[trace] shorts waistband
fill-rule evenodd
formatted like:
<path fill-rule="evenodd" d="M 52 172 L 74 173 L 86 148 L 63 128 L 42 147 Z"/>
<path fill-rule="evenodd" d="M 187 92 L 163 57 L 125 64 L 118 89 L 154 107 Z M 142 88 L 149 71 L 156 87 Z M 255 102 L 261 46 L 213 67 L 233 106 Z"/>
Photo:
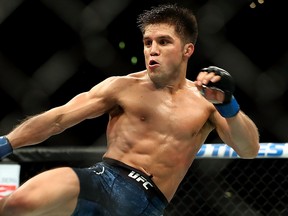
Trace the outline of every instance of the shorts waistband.
<path fill-rule="evenodd" d="M 128 165 L 120 161 L 110 158 L 105 158 L 107 157 L 103 158 L 103 162 L 114 167 L 115 167 L 119 168 L 121 174 L 128 179 L 133 180 L 140 186 L 142 187 L 149 197 L 155 197 L 155 194 L 167 207 L 168 203 L 168 202 L 165 196 L 164 195 L 153 181 L 152 182 L 151 176 L 149 176 L 143 172 Z"/>

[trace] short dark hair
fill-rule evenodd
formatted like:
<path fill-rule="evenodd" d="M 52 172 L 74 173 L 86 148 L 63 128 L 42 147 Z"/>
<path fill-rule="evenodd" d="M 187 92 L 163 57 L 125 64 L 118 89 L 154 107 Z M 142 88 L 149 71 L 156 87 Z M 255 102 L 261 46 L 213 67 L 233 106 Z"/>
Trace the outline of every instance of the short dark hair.
<path fill-rule="evenodd" d="M 145 33 L 145 29 L 147 25 L 154 24 L 159 24 L 163 23 L 171 25 L 175 27 L 176 32 L 185 43 L 190 43 L 191 41 L 194 45 L 196 43 L 198 35 L 198 26 L 195 14 L 194 15 L 193 11 L 186 8 L 181 7 L 175 4 L 164 4 L 157 6 L 153 6 L 150 10 L 146 10 L 138 16 L 137 23 L 143 35 Z"/>

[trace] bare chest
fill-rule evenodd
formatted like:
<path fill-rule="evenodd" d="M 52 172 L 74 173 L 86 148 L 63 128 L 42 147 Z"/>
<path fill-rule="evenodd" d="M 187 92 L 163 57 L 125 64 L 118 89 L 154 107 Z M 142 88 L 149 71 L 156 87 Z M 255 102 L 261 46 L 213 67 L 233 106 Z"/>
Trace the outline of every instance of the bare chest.
<path fill-rule="evenodd" d="M 209 109 L 201 97 L 191 92 L 185 92 L 173 95 L 163 92 L 153 92 L 138 92 L 138 94 L 131 94 L 121 101 L 125 114 L 135 121 L 145 125 L 158 131 L 161 132 L 162 130 L 166 132 L 169 131 L 172 133 L 178 133 L 182 135 L 186 134 L 197 133 L 202 128 L 209 118 Z"/>

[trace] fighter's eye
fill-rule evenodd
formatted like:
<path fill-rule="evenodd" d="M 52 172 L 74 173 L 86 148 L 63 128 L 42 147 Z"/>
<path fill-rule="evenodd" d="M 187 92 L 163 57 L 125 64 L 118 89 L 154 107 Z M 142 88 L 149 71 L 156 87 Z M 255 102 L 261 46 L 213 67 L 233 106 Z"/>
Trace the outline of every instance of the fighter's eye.
<path fill-rule="evenodd" d="M 169 42 L 166 40 L 160 40 L 160 44 L 163 45 L 165 45 Z"/>

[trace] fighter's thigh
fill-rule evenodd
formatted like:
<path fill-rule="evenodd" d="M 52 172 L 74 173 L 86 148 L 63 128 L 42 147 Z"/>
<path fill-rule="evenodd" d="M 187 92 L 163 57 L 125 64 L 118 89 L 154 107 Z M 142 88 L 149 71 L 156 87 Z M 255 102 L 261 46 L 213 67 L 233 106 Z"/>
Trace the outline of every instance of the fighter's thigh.
<path fill-rule="evenodd" d="M 79 181 L 77 176 L 71 168 L 65 167 L 63 168 L 58 168 L 43 172 L 37 175 L 26 182 L 13 193 L 10 198 L 11 199 L 15 198 L 19 203 L 24 202 L 32 208 L 42 209 L 44 211 L 47 209 L 55 209 L 59 208 L 63 210 L 72 212 L 77 204 L 77 200 L 80 189 L 79 186 Z"/>

